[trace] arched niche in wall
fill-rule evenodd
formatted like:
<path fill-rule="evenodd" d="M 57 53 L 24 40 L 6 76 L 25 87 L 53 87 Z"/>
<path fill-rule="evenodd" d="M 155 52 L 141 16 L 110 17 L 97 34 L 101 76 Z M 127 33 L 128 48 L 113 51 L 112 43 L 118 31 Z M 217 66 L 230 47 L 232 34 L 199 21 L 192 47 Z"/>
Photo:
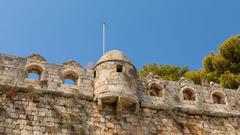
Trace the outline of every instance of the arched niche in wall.
<path fill-rule="evenodd" d="M 160 97 L 164 97 L 164 88 L 161 84 L 155 83 L 150 83 L 150 85 L 149 83 L 147 87 L 148 93 L 148 95 L 151 96 Z"/>
<path fill-rule="evenodd" d="M 189 86 L 184 86 L 186 87 L 181 88 L 180 93 L 180 99 L 183 101 L 197 101 L 197 97 L 196 90 L 193 88 Z"/>
<path fill-rule="evenodd" d="M 61 76 L 61 78 L 64 84 L 77 85 L 78 85 L 78 78 L 79 76 L 77 72 L 73 70 L 69 70 L 64 72 L 63 72 Z"/>
<path fill-rule="evenodd" d="M 44 73 L 45 69 L 43 65 L 35 63 L 32 63 L 25 66 L 25 77 L 31 80 L 44 80 Z"/>
<path fill-rule="evenodd" d="M 227 101 L 225 93 L 221 91 L 217 90 L 216 90 L 211 93 L 212 103 L 215 104 L 223 104 L 223 105 L 227 104 Z"/>

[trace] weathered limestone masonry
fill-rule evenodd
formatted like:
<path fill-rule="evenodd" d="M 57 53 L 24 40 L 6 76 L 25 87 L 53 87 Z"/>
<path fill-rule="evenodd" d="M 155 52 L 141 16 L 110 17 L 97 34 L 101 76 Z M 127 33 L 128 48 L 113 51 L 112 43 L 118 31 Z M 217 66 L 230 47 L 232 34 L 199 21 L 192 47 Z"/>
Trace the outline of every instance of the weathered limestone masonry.
<path fill-rule="evenodd" d="M 136 69 L 126 56 L 119 51 L 114 50 L 107 53 L 96 63 L 95 67 L 85 69 L 79 64 L 74 61 L 68 61 L 60 65 L 48 63 L 44 57 L 35 54 L 25 58 L 4 55 L 0 53 L 0 134 L 45 135 L 66 134 L 95 135 L 184 135 L 204 135 L 208 134 L 219 135 L 236 135 L 240 134 L 240 94 L 239 90 L 224 89 L 217 84 L 212 83 L 207 85 L 194 85 L 192 81 L 187 79 L 183 78 L 177 82 L 163 80 L 157 76 L 150 74 L 144 78 L 138 78 L 136 74 Z M 31 78 L 31 74 L 37 74 L 38 78 Z M 67 80 L 72 80 L 73 84 L 67 84 Z"/>

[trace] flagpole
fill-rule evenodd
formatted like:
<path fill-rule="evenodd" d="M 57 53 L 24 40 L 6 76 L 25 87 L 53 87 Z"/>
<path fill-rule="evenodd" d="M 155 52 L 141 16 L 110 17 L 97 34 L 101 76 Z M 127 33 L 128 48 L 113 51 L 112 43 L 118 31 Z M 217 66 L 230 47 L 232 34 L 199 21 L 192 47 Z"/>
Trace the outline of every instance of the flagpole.
<path fill-rule="evenodd" d="M 105 53 L 105 38 L 106 34 L 105 36 L 106 29 L 105 31 L 106 25 L 107 24 L 103 23 L 103 38 L 102 36 L 103 40 L 102 38 L 103 44 L 102 42 L 103 48 L 103 56 Z"/>

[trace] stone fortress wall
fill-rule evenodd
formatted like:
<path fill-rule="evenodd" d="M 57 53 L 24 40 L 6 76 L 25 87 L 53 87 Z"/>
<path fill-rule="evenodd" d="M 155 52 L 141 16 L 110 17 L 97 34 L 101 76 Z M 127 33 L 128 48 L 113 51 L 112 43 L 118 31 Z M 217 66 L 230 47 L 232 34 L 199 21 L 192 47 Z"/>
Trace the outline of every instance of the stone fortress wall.
<path fill-rule="evenodd" d="M 138 78 L 136 68 L 125 55 L 119 51 L 113 50 L 101 57 L 94 67 L 89 67 L 85 69 L 75 61 L 68 61 L 60 65 L 48 63 L 44 57 L 35 54 L 24 58 L 0 54 L 0 134 L 64 134 L 119 135 L 135 135 L 186 134 L 223 134 L 240 134 L 240 94 L 239 90 L 225 89 L 214 83 L 205 86 L 195 85 L 192 81 L 182 77 L 178 82 L 162 80 L 159 76 L 151 74 L 144 78 Z M 35 73 L 39 75 L 39 79 L 33 80 L 27 76 L 31 73 Z M 75 84 L 64 84 L 65 79 L 71 79 Z"/>

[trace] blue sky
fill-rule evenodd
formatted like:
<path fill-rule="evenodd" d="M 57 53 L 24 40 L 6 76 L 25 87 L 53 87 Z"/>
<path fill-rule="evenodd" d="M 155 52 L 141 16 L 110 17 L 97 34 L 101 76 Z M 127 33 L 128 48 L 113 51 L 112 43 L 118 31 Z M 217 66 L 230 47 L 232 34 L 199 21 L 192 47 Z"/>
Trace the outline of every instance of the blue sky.
<path fill-rule="evenodd" d="M 72 59 L 78 61 L 81 65 L 86 66 L 89 61 L 95 63 L 102 54 L 102 23 L 107 22 L 106 45 L 107 50 L 117 49 L 123 51 L 139 69 L 146 63 L 169 64 L 183 66 L 188 65 L 192 71 L 198 69 L 202 66 L 202 60 L 205 55 L 212 51 L 216 51 L 218 46 L 226 39 L 230 36 L 240 33 L 239 27 L 240 21 L 239 0 L 201 0 L 197 1 L 189 0 L 110 0 L 0 0 L 0 52 L 3 53 L 25 57 L 33 53 L 38 53 L 45 57 L 49 62 L 60 64 L 67 60 Z"/>

